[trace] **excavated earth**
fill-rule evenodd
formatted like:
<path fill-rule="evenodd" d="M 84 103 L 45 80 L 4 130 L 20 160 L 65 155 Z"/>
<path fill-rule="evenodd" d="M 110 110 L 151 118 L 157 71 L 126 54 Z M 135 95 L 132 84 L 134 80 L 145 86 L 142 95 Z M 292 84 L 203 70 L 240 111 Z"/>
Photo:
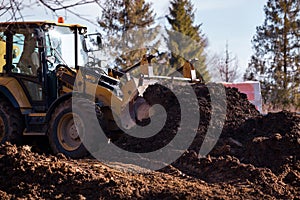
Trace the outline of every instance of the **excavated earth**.
<path fill-rule="evenodd" d="M 194 140 L 181 157 L 169 165 L 157 171 L 145 171 L 141 174 L 138 166 L 121 163 L 104 164 L 92 158 L 74 160 L 66 157 L 62 154 L 54 155 L 38 151 L 36 147 L 27 145 L 17 146 L 6 143 L 0 146 L 0 199 L 6 199 L 206 199 L 210 198 L 223 199 L 300 199 L 300 116 L 295 113 L 284 111 L 262 115 L 249 103 L 245 94 L 239 93 L 235 88 L 225 88 L 226 97 L 218 99 L 213 105 L 213 94 L 221 94 L 222 86 L 215 84 L 205 86 L 200 84 L 192 85 L 198 102 L 200 117 L 200 122 Z M 167 113 L 167 120 L 165 125 L 159 133 L 149 138 L 142 140 L 125 135 L 113 143 L 129 151 L 142 153 L 156 150 L 170 143 L 175 136 L 178 129 L 180 129 L 181 112 L 196 112 L 192 109 L 182 111 L 176 95 L 183 94 L 189 96 L 189 91 L 183 86 L 174 86 L 172 91 L 161 85 L 154 85 L 147 88 L 143 97 L 151 104 L 160 104 L 164 106 Z M 213 144 L 217 142 L 208 155 L 201 155 L 201 146 L 209 143 Z M 222 133 L 217 137 L 206 134 L 210 126 L 215 130 L 222 127 Z M 186 99 L 187 108 L 192 108 L 194 102 Z M 147 125 L 150 121 L 143 121 L 140 125 Z M 212 120 L 216 123 L 210 124 Z"/>

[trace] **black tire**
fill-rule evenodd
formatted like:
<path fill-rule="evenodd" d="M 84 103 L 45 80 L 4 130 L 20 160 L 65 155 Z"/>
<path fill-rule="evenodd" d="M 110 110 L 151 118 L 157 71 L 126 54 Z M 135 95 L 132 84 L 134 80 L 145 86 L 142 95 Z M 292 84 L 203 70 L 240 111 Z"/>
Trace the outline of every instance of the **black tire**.
<path fill-rule="evenodd" d="M 83 113 L 79 111 L 84 110 L 89 110 L 92 105 L 95 109 L 95 104 L 85 99 L 79 99 L 75 106 L 72 110 L 72 98 L 60 103 L 53 113 L 51 119 L 49 123 L 48 134 L 50 146 L 54 154 L 62 153 L 68 157 L 73 158 L 81 158 L 87 156 L 89 153 L 87 149 L 81 140 L 84 136 L 79 136 L 79 134 L 89 134 L 93 128 L 87 124 L 95 119 L 95 113 Z M 73 112 L 76 115 L 82 124 L 81 129 L 78 134 L 73 118 Z M 101 115 L 101 111 L 97 109 L 97 115 Z M 76 105 L 80 105 L 80 109 L 76 108 Z"/>
<path fill-rule="evenodd" d="M 21 144 L 22 142 L 22 136 L 24 129 L 24 120 L 20 110 L 13 107 L 10 102 L 3 98 L 0 98 L 0 138 L 1 144 L 6 143 L 4 142 L 9 142 L 13 144 Z"/>

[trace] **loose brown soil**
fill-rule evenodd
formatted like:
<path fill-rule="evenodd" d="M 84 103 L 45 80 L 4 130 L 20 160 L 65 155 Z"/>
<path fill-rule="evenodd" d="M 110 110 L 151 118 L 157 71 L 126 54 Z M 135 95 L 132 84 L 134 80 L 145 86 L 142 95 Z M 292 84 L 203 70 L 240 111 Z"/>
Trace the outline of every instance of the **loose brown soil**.
<path fill-rule="evenodd" d="M 236 89 L 226 88 L 226 114 L 226 118 L 222 133 L 217 143 L 211 152 L 204 156 L 199 154 L 200 147 L 203 143 L 212 114 L 211 91 L 218 91 L 219 86 L 215 84 L 211 85 L 209 91 L 206 86 L 198 84 L 193 86 L 198 101 L 201 120 L 194 140 L 191 145 L 179 159 L 161 170 L 141 173 L 137 166 L 121 163 L 104 164 L 92 158 L 73 160 L 60 154 L 55 156 L 43 153 L 37 153 L 35 147 L 25 145 L 19 147 L 9 144 L 5 144 L 0 147 L 0 195 L 1 199 L 125 199 L 205 199 L 209 198 L 224 199 L 300 199 L 300 116 L 294 113 L 284 111 L 262 115 L 257 112 L 253 105 L 248 102 L 246 95 L 239 93 Z M 173 139 L 180 124 L 180 109 L 178 109 L 178 102 L 171 91 L 159 85 L 149 86 L 144 95 L 150 104 L 160 103 L 164 106 L 168 113 L 166 125 L 158 134 L 148 140 L 143 141 L 125 136 L 114 142 L 118 145 L 134 152 L 146 152 L 167 144 Z M 221 115 L 224 108 L 221 99 L 215 110 Z M 173 90 L 181 93 L 187 92 L 184 88 L 178 86 Z"/>

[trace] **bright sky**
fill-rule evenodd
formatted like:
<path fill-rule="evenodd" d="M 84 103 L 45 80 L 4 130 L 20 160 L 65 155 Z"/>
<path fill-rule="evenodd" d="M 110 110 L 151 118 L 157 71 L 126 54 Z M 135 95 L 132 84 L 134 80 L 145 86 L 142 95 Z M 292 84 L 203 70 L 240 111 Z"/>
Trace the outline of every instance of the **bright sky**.
<path fill-rule="evenodd" d="M 195 11 L 195 18 L 196 24 L 202 24 L 203 33 L 207 36 L 209 42 L 208 51 L 209 54 L 219 54 L 223 55 L 225 51 L 226 41 L 228 41 L 229 49 L 233 56 L 237 56 L 239 62 L 239 66 L 244 70 L 248 65 L 248 63 L 252 54 L 252 49 L 251 40 L 256 32 L 256 27 L 262 25 L 265 18 L 263 8 L 267 1 L 268 0 L 196 0 L 192 0 Z M 154 8 L 158 14 L 159 17 L 169 12 L 168 8 L 169 0 L 158 0 L 160 1 L 151 0 L 154 4 Z"/>
<path fill-rule="evenodd" d="M 240 66 L 246 68 L 252 54 L 252 47 L 251 42 L 252 38 L 256 32 L 256 27 L 262 25 L 265 18 L 263 8 L 267 0 L 218 0 L 198 0 L 194 2 L 197 10 L 196 15 L 197 23 L 203 23 L 203 31 L 208 37 L 209 43 L 213 52 L 225 52 L 226 39 L 228 41 L 229 49 L 232 53 L 238 57 Z"/>
<path fill-rule="evenodd" d="M 209 43 L 207 51 L 210 55 L 217 54 L 224 54 L 226 42 L 228 40 L 229 50 L 233 56 L 237 56 L 239 61 L 239 65 L 243 70 L 247 67 L 249 59 L 252 54 L 252 49 L 251 40 L 256 31 L 256 26 L 262 25 L 264 18 L 263 6 L 266 4 L 267 0 L 192 0 L 193 5 L 194 3 L 196 25 L 202 23 L 202 31 L 207 36 Z M 56 22 L 57 17 L 43 6 L 28 9 L 23 12 L 25 20 L 55 20 Z M 91 5 L 77 7 L 74 11 L 81 14 L 84 17 L 94 22 L 98 15 L 100 17 L 101 10 L 99 6 Z M 168 14 L 169 0 L 145 0 L 153 2 L 153 8 L 157 14 L 157 18 Z M 86 21 L 80 19 L 69 13 L 62 12 L 58 14 L 65 16 L 67 23 L 79 23 L 84 24 L 90 27 L 90 32 L 95 32 L 97 28 Z M 168 24 L 165 19 L 161 18 L 158 22 L 164 25 Z M 4 21 L 6 20 L 5 16 L 0 17 L 0 21 Z M 32 0 L 24 0 L 28 2 Z"/>

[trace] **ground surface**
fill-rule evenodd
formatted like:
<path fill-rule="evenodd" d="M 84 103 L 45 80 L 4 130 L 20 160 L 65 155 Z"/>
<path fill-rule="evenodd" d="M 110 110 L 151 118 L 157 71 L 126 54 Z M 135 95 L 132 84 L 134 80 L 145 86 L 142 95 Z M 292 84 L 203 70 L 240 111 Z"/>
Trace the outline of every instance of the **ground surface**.
<path fill-rule="evenodd" d="M 200 147 L 203 142 L 211 116 L 211 110 L 210 95 L 207 88 L 201 85 L 193 86 L 197 96 L 201 118 L 195 139 L 187 151 L 177 160 L 170 165 L 158 171 L 135 173 L 140 170 L 137 166 L 120 163 L 114 163 L 104 164 L 92 158 L 74 160 L 67 158 L 60 154 L 55 156 L 44 152 L 36 152 L 35 147 L 25 145 L 17 147 L 10 144 L 5 144 L 0 147 L 0 199 L 34 198 L 39 199 L 166 199 L 205 199 L 209 198 L 226 199 L 300 199 L 300 115 L 284 111 L 263 116 L 259 114 L 251 104 L 247 101 L 246 96 L 233 89 L 226 89 L 226 107 L 216 107 L 220 114 L 222 109 L 226 109 L 226 121 L 221 135 L 216 145 L 210 153 L 204 157 L 198 154 Z M 119 146 L 127 146 L 128 150 L 138 151 L 142 145 L 144 151 L 150 150 L 156 145 L 168 144 L 175 134 L 173 130 L 179 126 L 180 112 L 176 101 L 170 92 L 159 86 L 152 86 L 145 93 L 145 97 L 154 104 L 158 101 L 166 107 L 169 114 L 167 124 L 159 134 L 146 143 L 139 140 L 129 140 L 125 137 L 115 142 Z M 219 88 L 215 85 L 210 88 L 216 90 Z M 157 98 L 150 94 L 158 94 Z M 185 92 L 181 88 L 179 92 Z M 150 141 L 151 145 L 147 145 Z"/>

